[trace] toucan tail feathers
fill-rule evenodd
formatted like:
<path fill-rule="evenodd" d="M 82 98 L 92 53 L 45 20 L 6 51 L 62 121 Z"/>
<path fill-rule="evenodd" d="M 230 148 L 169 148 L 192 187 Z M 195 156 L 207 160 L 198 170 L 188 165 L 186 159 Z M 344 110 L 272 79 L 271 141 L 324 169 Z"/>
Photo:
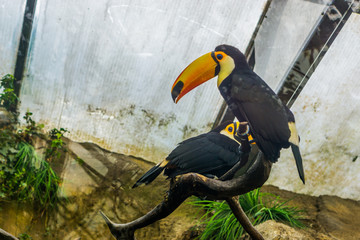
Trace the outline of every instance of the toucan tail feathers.
<path fill-rule="evenodd" d="M 300 178 L 305 185 L 305 176 L 303 167 L 303 163 L 299 148 L 298 146 L 292 143 L 289 144 L 291 144 L 291 148 L 295 159 L 296 164 Z"/>
<path fill-rule="evenodd" d="M 158 165 L 157 165 L 153 167 L 140 178 L 132 187 L 133 188 L 134 188 L 142 184 L 148 184 L 150 183 L 163 171 L 164 167 L 160 167 L 159 163 Z"/>

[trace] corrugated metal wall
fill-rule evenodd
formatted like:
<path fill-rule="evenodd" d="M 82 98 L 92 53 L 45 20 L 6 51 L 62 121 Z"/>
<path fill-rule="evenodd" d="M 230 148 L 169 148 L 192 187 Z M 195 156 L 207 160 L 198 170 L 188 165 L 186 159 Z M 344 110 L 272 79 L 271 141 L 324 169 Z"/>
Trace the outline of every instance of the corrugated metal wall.
<path fill-rule="evenodd" d="M 61 0 L 45 1 L 39 0 L 37 4 L 37 18 L 34 22 L 34 26 L 27 66 L 21 92 L 21 112 L 28 110 L 35 112 L 34 118 L 50 127 L 64 127 L 70 130 L 70 137 L 77 141 L 89 141 L 94 142 L 110 150 L 145 158 L 156 162 L 161 160 L 183 139 L 209 130 L 219 110 L 222 101 L 214 82 L 196 90 L 176 105 L 172 102 L 170 91 L 173 82 L 187 64 L 202 54 L 210 51 L 220 43 L 229 43 L 245 50 L 264 8 L 266 0 L 229 1 L 190 1 L 132 1 L 128 0 L 114 1 L 67 1 Z"/>

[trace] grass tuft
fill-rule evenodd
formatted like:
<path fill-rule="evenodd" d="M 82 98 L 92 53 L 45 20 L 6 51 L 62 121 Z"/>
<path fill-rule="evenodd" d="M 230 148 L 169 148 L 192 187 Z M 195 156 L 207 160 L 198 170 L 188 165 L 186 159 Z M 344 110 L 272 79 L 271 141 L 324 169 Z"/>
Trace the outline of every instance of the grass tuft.
<path fill-rule="evenodd" d="M 306 227 L 300 220 L 302 217 L 303 210 L 300 210 L 296 207 L 287 206 L 288 201 L 281 200 L 279 197 L 268 193 L 263 193 L 258 189 L 257 189 L 238 197 L 239 201 L 245 213 L 246 213 L 253 225 L 259 224 L 268 220 L 273 220 L 288 224 L 291 226 L 301 228 Z M 220 240 L 227 239 L 225 240 L 240 239 L 244 233 L 244 230 L 237 220 L 226 202 L 221 200 L 221 202 L 208 200 L 197 200 L 190 202 L 190 204 L 196 206 L 205 211 L 205 214 L 199 219 L 199 225 L 205 225 L 206 227 L 198 239 L 205 240 Z"/>
<path fill-rule="evenodd" d="M 0 197 L 21 200 L 19 201 L 30 200 L 40 204 L 45 209 L 50 207 L 54 207 L 59 200 L 58 196 L 59 186 L 61 182 L 60 178 L 55 173 L 50 166 L 48 162 L 40 158 L 36 152 L 33 146 L 25 142 L 20 142 L 17 147 L 18 151 L 14 158 L 5 165 L 5 164 L 1 167 L 7 170 L 0 174 L 0 193 L 2 193 Z"/>

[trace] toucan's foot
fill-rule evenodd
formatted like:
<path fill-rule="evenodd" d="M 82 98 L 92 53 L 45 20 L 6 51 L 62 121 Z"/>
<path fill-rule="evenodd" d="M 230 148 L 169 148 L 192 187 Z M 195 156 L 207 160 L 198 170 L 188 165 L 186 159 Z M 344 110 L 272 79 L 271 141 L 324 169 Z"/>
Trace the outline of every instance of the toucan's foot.
<path fill-rule="evenodd" d="M 112 222 L 101 210 L 100 213 L 104 219 L 110 230 L 113 236 L 115 236 L 117 240 L 135 240 L 134 233 L 134 229 L 130 228 L 127 224 L 119 224 Z"/>
<path fill-rule="evenodd" d="M 235 131 L 234 137 L 236 140 L 242 144 L 246 141 L 248 142 L 251 140 L 249 139 L 250 129 L 248 123 L 249 122 L 240 122 L 236 132 Z M 252 137 L 251 138 L 252 140 Z"/>

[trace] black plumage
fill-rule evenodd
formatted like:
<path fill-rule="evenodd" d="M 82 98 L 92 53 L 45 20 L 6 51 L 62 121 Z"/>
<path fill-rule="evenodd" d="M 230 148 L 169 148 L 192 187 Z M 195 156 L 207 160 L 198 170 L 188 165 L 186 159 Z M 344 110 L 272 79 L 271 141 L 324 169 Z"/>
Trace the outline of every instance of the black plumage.
<path fill-rule="evenodd" d="M 239 143 L 232 138 L 228 137 L 236 131 L 237 124 L 226 122 L 209 132 L 186 140 L 180 143 L 166 158 L 166 159 L 152 168 L 146 173 L 134 184 L 133 188 L 141 184 L 147 184 L 151 182 L 164 170 L 164 175 L 169 178 L 173 178 L 179 175 L 192 172 L 201 174 L 210 177 L 220 177 L 225 173 L 240 160 Z M 226 131 L 227 134 L 221 133 L 221 131 Z"/>
<path fill-rule="evenodd" d="M 196 87 L 218 75 L 217 85 L 221 94 L 236 117 L 240 122 L 247 121 L 250 128 L 250 132 L 258 146 L 269 161 L 276 162 L 280 155 L 280 150 L 291 146 L 301 180 L 305 183 L 305 178 L 302 164 L 302 160 L 299 148 L 299 137 L 296 129 L 294 116 L 288 107 L 284 105 L 277 95 L 273 91 L 249 66 L 244 55 L 235 47 L 227 45 L 219 45 L 215 50 L 200 57 L 187 66 L 178 77 L 174 83 L 171 92 L 173 100 L 177 103 L 184 95 Z"/>
<path fill-rule="evenodd" d="M 260 149 L 271 162 L 276 162 L 280 155 L 281 148 L 288 148 L 290 144 L 289 140 L 291 136 L 291 132 L 289 127 L 289 123 L 296 123 L 293 114 L 290 110 L 279 98 L 274 92 L 249 66 L 244 55 L 236 48 L 228 45 L 221 45 L 215 48 L 215 52 L 220 51 L 228 55 L 234 60 L 235 66 L 233 70 L 221 83 L 218 87 L 220 92 L 230 108 L 239 121 L 247 121 L 250 127 L 251 133 Z M 300 177 L 304 182 L 304 176 L 301 157 L 299 149 L 297 145 L 291 144 L 294 154 Z"/>

